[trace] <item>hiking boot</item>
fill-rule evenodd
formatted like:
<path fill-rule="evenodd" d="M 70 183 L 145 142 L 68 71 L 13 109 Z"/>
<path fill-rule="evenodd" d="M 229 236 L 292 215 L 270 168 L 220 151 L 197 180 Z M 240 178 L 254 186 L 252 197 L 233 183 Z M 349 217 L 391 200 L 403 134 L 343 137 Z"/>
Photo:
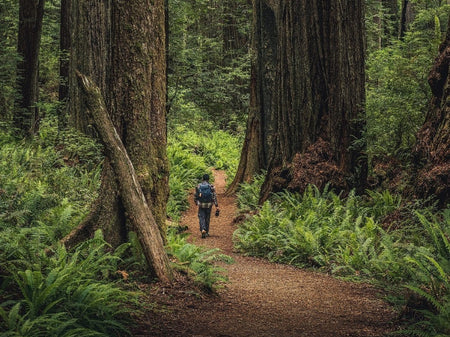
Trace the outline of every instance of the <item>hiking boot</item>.
<path fill-rule="evenodd" d="M 209 237 L 210 236 L 208 232 L 206 232 L 206 237 Z"/>
<path fill-rule="evenodd" d="M 202 236 L 200 237 L 205 238 L 206 238 L 207 233 L 206 232 L 205 230 L 202 230 L 201 234 L 202 232 Z"/>

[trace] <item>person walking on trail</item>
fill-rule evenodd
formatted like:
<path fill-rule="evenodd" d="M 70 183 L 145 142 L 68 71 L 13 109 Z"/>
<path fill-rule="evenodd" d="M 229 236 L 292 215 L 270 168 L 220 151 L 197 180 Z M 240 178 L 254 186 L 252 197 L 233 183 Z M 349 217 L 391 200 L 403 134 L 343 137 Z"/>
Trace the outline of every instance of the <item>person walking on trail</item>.
<path fill-rule="evenodd" d="M 220 215 L 219 214 L 219 208 L 218 204 L 217 197 L 214 186 L 209 183 L 209 175 L 204 173 L 203 178 L 201 183 L 197 185 L 194 197 L 195 202 L 198 207 L 198 214 L 201 236 L 202 234 L 202 238 L 206 238 L 209 234 L 209 229 L 212 207 L 213 203 L 216 208 L 216 216 Z"/>

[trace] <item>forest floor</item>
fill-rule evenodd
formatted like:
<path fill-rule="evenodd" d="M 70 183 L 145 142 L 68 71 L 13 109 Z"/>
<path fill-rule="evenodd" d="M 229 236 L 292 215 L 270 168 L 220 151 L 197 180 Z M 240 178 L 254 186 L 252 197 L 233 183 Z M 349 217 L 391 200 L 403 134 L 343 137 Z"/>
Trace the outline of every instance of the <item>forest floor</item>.
<path fill-rule="evenodd" d="M 334 337 L 347 336 L 358 337 L 381 336 L 390 331 L 395 330 L 396 313 L 388 304 L 383 301 L 381 291 L 367 284 L 353 283 L 336 279 L 323 273 L 295 268 L 290 266 L 271 263 L 263 259 L 243 256 L 233 250 L 232 235 L 236 228 L 232 221 L 236 216 L 235 196 L 228 197 L 223 195 L 225 188 L 225 174 L 217 170 L 214 184 L 218 193 L 220 216 L 211 218 L 210 237 L 201 240 L 198 224 L 197 210 L 190 195 L 191 208 L 183 215 L 181 226 L 188 226 L 192 242 L 210 248 L 219 248 L 236 261 L 230 265 L 221 264 L 227 271 L 229 282 L 215 294 L 207 294 L 181 280 L 171 287 L 153 286 L 149 291 L 149 298 L 156 303 L 154 309 L 148 313 L 142 325 L 134 331 L 134 336 L 215 337 L 264 336 L 289 337 L 301 336 L 316 337 Z"/>

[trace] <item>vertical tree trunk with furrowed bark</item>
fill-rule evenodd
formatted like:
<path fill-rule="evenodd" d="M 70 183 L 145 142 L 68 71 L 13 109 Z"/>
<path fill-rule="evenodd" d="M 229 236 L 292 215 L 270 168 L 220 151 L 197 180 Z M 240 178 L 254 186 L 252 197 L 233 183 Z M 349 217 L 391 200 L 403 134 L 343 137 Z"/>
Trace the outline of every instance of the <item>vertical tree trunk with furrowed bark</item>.
<path fill-rule="evenodd" d="M 133 164 L 147 203 L 161 231 L 165 228 L 165 213 L 168 190 L 168 167 L 166 153 L 166 126 L 165 103 L 166 99 L 165 24 L 164 0 L 147 1 L 102 1 L 72 0 L 72 26 L 74 30 L 71 35 L 75 37 L 72 41 L 70 62 L 69 93 L 69 110 L 72 123 L 85 133 L 95 134 L 89 126 L 89 118 L 83 96 L 76 84 L 75 70 L 90 76 L 104 98 L 106 108 Z M 90 214 L 64 241 L 68 247 L 86 238 L 97 228 L 101 228 L 104 232 L 106 240 L 115 246 L 127 240 L 128 231 L 136 229 L 129 226 L 129 218 L 134 216 L 129 209 L 125 212 L 123 191 L 120 190 L 111 159 L 107 157 L 104 161 L 99 196 Z"/>
<path fill-rule="evenodd" d="M 339 188 L 364 187 L 367 168 L 365 159 L 362 155 L 364 146 L 360 141 L 364 125 L 361 121 L 364 103 L 364 25 L 363 4 L 361 0 L 356 1 L 334 0 L 325 2 L 317 0 L 288 1 L 254 0 L 255 15 L 254 19 L 255 78 L 252 92 L 255 96 L 251 107 L 256 115 L 257 125 L 248 123 L 246 144 L 257 143 L 253 148 L 258 154 L 247 154 L 246 158 L 255 158 L 260 169 L 268 168 L 267 178 L 262 191 L 262 199 L 266 199 L 272 191 L 290 186 L 293 190 L 301 190 L 308 183 L 322 185 L 331 180 Z M 313 162 L 322 163 L 324 167 L 312 166 L 312 157 L 317 157 Z M 245 172 L 245 168 L 239 167 L 238 174 Z M 242 181 L 246 177 L 242 175 L 236 178 Z M 315 170 L 315 176 L 311 177 L 310 170 Z M 243 165 L 251 164 L 249 160 Z"/>
<path fill-rule="evenodd" d="M 438 57 L 429 75 L 428 79 L 433 95 L 428 113 L 424 124 L 417 134 L 417 142 L 413 152 L 416 172 L 412 175 L 412 183 L 416 197 L 423 198 L 431 196 L 435 196 L 438 200 L 441 206 L 446 206 L 450 201 L 450 86 L 450 16 L 449 18 L 449 24 L 445 41 L 441 44 Z"/>
<path fill-rule="evenodd" d="M 112 114 L 110 94 L 110 78 L 111 58 L 110 54 L 111 42 L 111 5 L 110 1 L 71 0 L 71 11 L 70 15 L 71 27 L 71 47 L 69 63 L 69 99 L 67 108 L 70 124 L 82 132 L 91 136 L 95 134 L 90 126 L 90 120 L 86 114 L 87 110 L 81 90 L 77 84 L 76 71 L 87 74 L 99 88 L 108 110 Z M 96 228 L 101 228 L 108 242 L 115 246 L 124 242 L 127 238 L 127 229 L 125 225 L 125 217 L 122 204 L 119 198 L 116 178 L 108 159 L 106 159 L 103 165 L 99 196 L 88 217 L 64 241 L 67 246 L 71 246 L 90 237 Z"/>
<path fill-rule="evenodd" d="M 144 253 L 148 263 L 153 269 L 157 277 L 162 281 L 169 282 L 172 277 L 172 273 L 169 260 L 165 252 L 161 235 L 145 197 L 132 163 L 122 142 L 108 115 L 99 89 L 85 76 L 77 72 L 77 75 L 82 89 L 86 98 L 87 108 L 92 116 L 95 127 L 99 134 L 101 140 L 105 146 L 105 151 L 108 158 L 110 158 L 114 173 L 117 175 L 119 189 L 122 201 L 133 229 L 137 231 Z"/>
<path fill-rule="evenodd" d="M 409 0 L 402 0 L 402 9 L 401 13 L 400 24 L 399 37 L 402 39 L 407 31 L 408 31 L 408 27 L 410 23 L 414 20 L 414 4 Z"/>
<path fill-rule="evenodd" d="M 19 0 L 19 19 L 18 42 L 18 53 L 22 58 L 17 67 L 18 77 L 18 86 L 20 97 L 17 103 L 18 110 L 14 116 L 14 123 L 21 132 L 27 136 L 32 135 L 38 131 L 39 113 L 36 104 L 38 100 L 38 83 L 39 55 L 44 7 L 45 0 L 29 1 L 31 0 Z"/>
<path fill-rule="evenodd" d="M 77 85 L 77 80 L 75 74 L 75 70 L 88 75 L 100 89 L 108 108 L 110 99 L 109 76 L 111 59 L 110 55 L 111 37 L 111 0 L 70 0 L 70 14 L 66 21 L 70 22 L 70 29 L 69 36 L 71 36 L 70 47 L 71 48 L 69 62 L 69 90 L 68 94 L 70 99 L 68 106 L 69 123 L 85 134 L 92 134 L 92 129 L 89 128 L 89 121 L 86 117 L 85 113 L 86 109 L 82 96 L 81 90 Z"/>
<path fill-rule="evenodd" d="M 262 105 L 266 97 L 269 102 L 271 92 L 270 88 L 273 87 L 273 68 L 276 61 L 276 50 L 274 50 L 274 43 L 263 42 L 263 40 L 270 41 L 275 25 L 274 19 L 270 10 L 264 3 L 257 1 L 252 1 L 253 9 L 251 47 L 252 58 L 250 82 L 250 105 L 247 123 L 246 135 L 243 144 L 240 160 L 236 174 L 232 182 L 226 191 L 229 194 L 236 192 L 241 182 L 250 182 L 254 175 L 267 168 L 268 163 L 267 159 L 266 150 L 267 144 L 264 139 L 263 127 L 265 122 L 264 118 L 265 114 Z M 269 104 L 265 105 L 266 111 L 269 107 Z"/>
<path fill-rule="evenodd" d="M 131 0 L 124 2 L 118 1 L 113 3 L 113 24 L 114 47 L 112 51 L 111 94 L 111 105 L 122 139 L 135 168 L 143 191 L 161 231 L 165 233 L 166 207 L 168 195 L 168 163 L 166 151 L 167 140 L 166 129 L 166 70 L 165 7 L 164 0 Z"/>

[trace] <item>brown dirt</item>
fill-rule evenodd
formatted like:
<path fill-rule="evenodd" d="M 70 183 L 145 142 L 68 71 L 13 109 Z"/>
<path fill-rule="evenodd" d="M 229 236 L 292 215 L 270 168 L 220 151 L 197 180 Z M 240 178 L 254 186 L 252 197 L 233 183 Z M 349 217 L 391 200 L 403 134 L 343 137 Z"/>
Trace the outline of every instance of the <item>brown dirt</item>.
<path fill-rule="evenodd" d="M 224 197 L 225 179 L 224 172 L 215 172 L 215 181 L 221 213 L 219 218 L 212 217 L 210 231 L 211 236 L 205 239 L 200 238 L 196 209 L 194 205 L 182 218 L 182 225 L 187 225 L 193 242 L 211 248 L 217 247 L 234 258 L 235 263 L 226 266 L 230 282 L 216 294 L 210 295 L 195 290 L 182 279 L 170 288 L 158 286 L 152 287 L 149 295 L 152 301 L 157 301 L 157 308 L 148 315 L 145 326 L 138 328 L 142 333 L 135 332 L 135 336 L 177 336 L 207 337 L 270 336 L 283 337 L 306 336 L 310 337 L 347 336 L 358 337 L 381 336 L 394 329 L 393 323 L 396 314 L 381 298 L 379 291 L 367 285 L 341 281 L 321 273 L 268 262 L 262 259 L 243 256 L 233 251 L 232 234 L 237 227 L 231 223 L 236 215 L 235 197 Z"/>

